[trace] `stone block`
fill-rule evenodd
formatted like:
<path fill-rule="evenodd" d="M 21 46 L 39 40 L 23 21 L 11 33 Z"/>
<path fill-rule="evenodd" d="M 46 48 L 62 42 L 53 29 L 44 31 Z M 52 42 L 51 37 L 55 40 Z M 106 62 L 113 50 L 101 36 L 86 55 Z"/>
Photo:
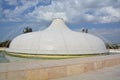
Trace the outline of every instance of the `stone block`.
<path fill-rule="evenodd" d="M 30 70 L 27 70 L 25 71 L 26 75 L 26 80 L 48 80 L 48 75 L 45 69 L 34 69 Z"/>
<path fill-rule="evenodd" d="M 95 70 L 94 67 L 94 62 L 89 62 L 84 64 L 85 66 L 85 72 L 87 72 Z"/>
<path fill-rule="evenodd" d="M 26 62 L 28 63 L 24 64 L 24 67 L 27 69 L 33 69 L 42 68 L 42 65 L 41 67 L 40 62 Z"/>
<path fill-rule="evenodd" d="M 94 62 L 94 68 L 95 70 L 102 69 L 103 68 L 103 64 L 102 61 L 98 61 Z"/>
<path fill-rule="evenodd" d="M 71 65 L 68 65 L 67 68 L 67 74 L 68 76 L 80 74 L 84 72 L 84 68 L 85 68 L 84 64 L 78 64 L 74 65 L 75 64 Z"/>
<path fill-rule="evenodd" d="M 5 72 L 0 72 L 0 80 L 7 80 L 7 73 Z"/>
<path fill-rule="evenodd" d="M 103 66 L 105 67 L 109 67 L 113 66 L 117 64 L 117 59 L 110 59 L 103 61 Z"/>
<path fill-rule="evenodd" d="M 117 60 L 117 64 L 120 64 L 120 59 L 118 57 Z"/>
<path fill-rule="evenodd" d="M 23 71 L 11 71 L 13 72 L 8 72 L 7 76 L 7 80 L 26 80 L 25 76 L 25 72 Z"/>
<path fill-rule="evenodd" d="M 120 64 L 120 58 L 117 58 L 117 64 Z"/>
<path fill-rule="evenodd" d="M 67 74 L 66 67 L 64 66 L 60 67 L 54 67 L 48 68 L 46 69 L 48 73 L 48 79 L 52 79 L 56 78 L 65 77 Z"/>
<path fill-rule="evenodd" d="M 12 71 L 25 70 L 26 69 L 25 65 L 27 64 L 25 63 L 11 63 L 9 64 L 8 65 L 8 71 Z"/>
<path fill-rule="evenodd" d="M 1 64 L 0 65 L 0 72 L 8 72 L 8 68 L 7 70 L 8 67 L 7 64 L 3 64 L 5 63 Z"/>
<path fill-rule="evenodd" d="M 114 64 L 115 65 L 116 65 L 120 64 L 120 59 L 118 58 L 116 58 Z"/>
<path fill-rule="evenodd" d="M 110 66 L 113 66 L 117 64 L 116 59 L 112 59 L 108 62 L 110 62 Z"/>

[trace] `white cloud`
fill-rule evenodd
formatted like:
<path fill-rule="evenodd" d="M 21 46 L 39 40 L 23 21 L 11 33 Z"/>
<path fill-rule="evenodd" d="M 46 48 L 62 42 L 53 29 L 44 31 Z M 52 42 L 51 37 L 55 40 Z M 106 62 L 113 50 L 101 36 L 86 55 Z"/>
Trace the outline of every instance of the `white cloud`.
<path fill-rule="evenodd" d="M 66 15 L 64 12 L 58 12 L 54 13 L 50 12 L 45 13 L 47 14 L 43 14 L 44 19 L 46 20 L 50 20 L 54 18 L 64 18 L 62 19 L 67 20 Z"/>
<path fill-rule="evenodd" d="M 32 1 L 28 0 L 21 0 L 22 6 L 15 6 L 17 7 L 13 10 L 4 10 L 5 16 L 6 14 L 7 19 L 11 18 L 16 20 L 16 16 L 17 18 L 17 20 L 23 20 L 38 21 L 47 20 L 49 21 L 55 18 L 59 18 L 60 17 L 64 19 L 66 21 L 71 23 L 84 22 L 101 23 L 118 22 L 120 21 L 120 6 L 119 4 L 120 0 L 105 0 L 104 2 L 101 0 L 68 0 L 52 0 L 52 4 L 44 6 L 36 6 L 39 2 L 39 0 Z M 22 15 L 23 12 L 33 6 L 34 6 L 35 6 L 35 10 L 26 14 Z M 16 0 L 9 0 L 9 4 L 15 4 L 17 3 Z M 88 11 L 88 13 L 86 13 L 87 11 Z M 89 12 L 93 12 L 91 13 L 89 13 Z"/>
<path fill-rule="evenodd" d="M 18 4 L 17 0 L 6 0 L 4 1 L 8 2 L 9 5 L 18 5 Z"/>
<path fill-rule="evenodd" d="M 120 21 L 119 19 L 120 14 L 119 12 L 119 8 L 117 9 L 112 7 L 108 7 L 111 6 L 111 3 L 112 2 L 114 1 L 112 0 L 109 2 L 110 0 L 106 0 L 104 4 L 101 0 L 89 0 L 85 1 L 77 0 L 64 0 L 64 4 L 61 0 L 57 1 L 53 0 L 52 4 L 47 6 L 41 7 L 41 6 L 37 8 L 33 12 L 28 14 L 28 15 L 34 17 L 32 16 L 36 17 L 37 20 L 45 19 L 46 20 L 52 20 L 54 18 L 61 17 L 67 21 L 70 22 L 88 22 L 101 23 L 116 22 Z M 92 10 L 94 11 L 93 14 L 86 14 L 84 13 L 88 10 Z M 107 14 L 108 15 L 103 15 L 103 14 Z"/>
<path fill-rule="evenodd" d="M 98 18 L 101 23 L 105 23 L 114 22 L 120 21 L 120 15 L 119 11 L 120 13 L 120 8 L 114 8 L 110 6 L 111 7 L 100 8 L 102 9 L 96 10 L 95 16 L 98 16 Z"/>

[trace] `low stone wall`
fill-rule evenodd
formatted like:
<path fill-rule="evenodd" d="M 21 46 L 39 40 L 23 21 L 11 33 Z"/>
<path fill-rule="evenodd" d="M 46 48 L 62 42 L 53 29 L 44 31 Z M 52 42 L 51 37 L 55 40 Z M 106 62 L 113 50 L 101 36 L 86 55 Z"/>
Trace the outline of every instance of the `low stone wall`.
<path fill-rule="evenodd" d="M 101 69 L 107 67 L 109 67 L 120 64 L 120 54 L 115 54 L 117 55 L 112 55 L 100 56 L 84 58 L 69 59 L 57 60 L 50 60 L 40 61 L 24 62 L 4 63 L 0 63 L 0 80 L 48 80 L 56 78 L 64 77 L 68 76 L 77 75 L 87 72 L 96 70 Z"/>
<path fill-rule="evenodd" d="M 0 51 L 2 51 L 6 49 L 7 48 L 1 47 L 0 46 Z"/>

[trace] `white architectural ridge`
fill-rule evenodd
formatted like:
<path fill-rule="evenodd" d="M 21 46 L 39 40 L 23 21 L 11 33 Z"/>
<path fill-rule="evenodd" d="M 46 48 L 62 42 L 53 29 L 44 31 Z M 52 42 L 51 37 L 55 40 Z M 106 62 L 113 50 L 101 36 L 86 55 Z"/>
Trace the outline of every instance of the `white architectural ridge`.
<path fill-rule="evenodd" d="M 71 30 L 67 27 L 62 19 L 55 19 L 50 26 L 46 29 L 42 31 L 33 32 L 24 34 L 21 35 L 12 40 L 12 41 L 9 48 L 6 50 L 10 52 L 20 53 L 37 54 L 91 54 L 104 53 L 108 52 L 108 51 L 105 46 L 104 42 L 99 38 L 88 33 L 76 32 Z"/>

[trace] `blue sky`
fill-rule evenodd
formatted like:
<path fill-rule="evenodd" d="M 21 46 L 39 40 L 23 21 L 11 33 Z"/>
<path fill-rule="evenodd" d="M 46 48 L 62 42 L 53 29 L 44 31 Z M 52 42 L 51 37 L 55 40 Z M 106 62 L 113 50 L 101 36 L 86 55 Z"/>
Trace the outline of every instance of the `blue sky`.
<path fill-rule="evenodd" d="M 102 38 L 108 42 L 116 43 L 120 43 L 120 0 L 0 0 L 0 42 L 5 40 L 14 38 L 16 36 L 21 34 L 24 27 L 28 26 L 32 28 L 34 32 L 35 31 L 42 30 L 49 26 L 52 20 L 56 18 L 63 18 L 66 23 L 69 27 L 71 29 L 77 31 L 81 31 L 82 27 L 87 28 L 89 29 L 89 33 L 96 35 Z"/>

